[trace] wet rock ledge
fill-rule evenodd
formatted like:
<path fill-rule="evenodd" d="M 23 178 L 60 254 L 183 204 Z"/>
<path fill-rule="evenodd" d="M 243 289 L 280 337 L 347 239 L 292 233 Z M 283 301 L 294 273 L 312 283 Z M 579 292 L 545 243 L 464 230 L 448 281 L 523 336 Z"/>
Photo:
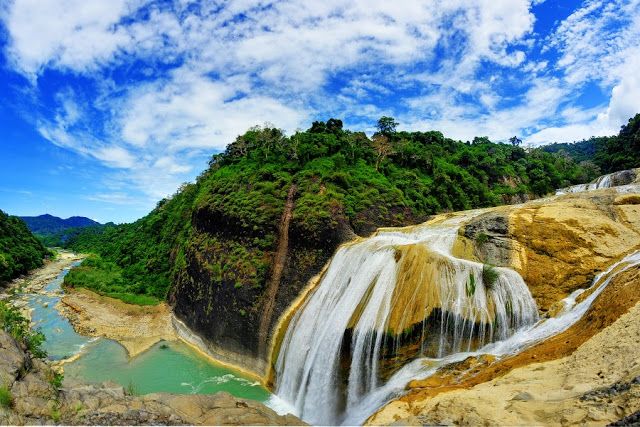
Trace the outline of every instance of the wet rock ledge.
<path fill-rule="evenodd" d="M 223 392 L 212 395 L 179 395 L 158 393 L 141 396 L 133 396 L 126 393 L 123 387 L 114 384 L 86 385 L 57 388 L 55 372 L 47 362 L 31 356 L 24 346 L 4 331 L 0 330 L 0 425 L 62 424 L 69 425 L 242 425 L 303 425 L 302 421 L 291 415 L 281 416 L 261 403 L 237 398 Z"/>

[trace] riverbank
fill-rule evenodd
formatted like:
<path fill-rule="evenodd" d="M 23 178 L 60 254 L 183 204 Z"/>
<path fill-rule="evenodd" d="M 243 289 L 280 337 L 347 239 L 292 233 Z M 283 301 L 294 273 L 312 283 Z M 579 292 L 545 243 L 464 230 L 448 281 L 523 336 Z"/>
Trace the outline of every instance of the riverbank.
<path fill-rule="evenodd" d="M 129 356 L 134 357 L 146 351 L 160 341 L 174 341 L 178 339 L 173 326 L 171 310 L 165 302 L 154 306 L 139 306 L 125 303 L 116 299 L 99 295 L 89 290 L 81 288 L 67 288 L 64 295 L 56 308 L 70 321 L 77 332 L 83 335 L 108 338 L 118 342 L 126 349 Z"/>
<path fill-rule="evenodd" d="M 12 295 L 19 292 L 26 293 L 33 293 L 42 292 L 45 286 L 59 275 L 60 272 L 69 267 L 75 262 L 81 261 L 86 256 L 77 254 L 64 250 L 58 250 L 56 257 L 52 260 L 47 260 L 43 266 L 30 272 L 27 275 L 19 277 L 8 283 L 4 287 L 0 287 L 0 299 L 7 299 Z"/>
<path fill-rule="evenodd" d="M 83 316 L 93 318 L 92 323 L 77 321 L 87 327 L 97 325 L 93 335 L 110 336 L 121 339 L 122 347 L 111 340 L 90 340 L 74 333 L 72 326 L 56 307 L 64 305 L 59 300 L 65 297 L 60 287 L 66 270 L 83 257 L 62 251 L 57 258 L 26 276 L 12 282 L 2 290 L 2 297 L 21 309 L 46 336 L 45 349 L 54 360 L 36 358 L 26 350 L 26 346 L 0 328 L 0 387 L 3 399 L 0 403 L 0 425 L 80 424 L 89 425 L 247 425 L 303 425 L 302 421 L 291 415 L 281 416 L 260 402 L 265 398 L 257 385 L 226 370 L 207 363 L 191 352 L 179 341 L 158 345 L 133 360 L 128 356 L 138 354 L 149 347 L 148 340 L 129 347 L 126 355 L 123 346 L 128 341 L 149 332 L 154 342 L 169 337 L 167 329 L 173 332 L 169 307 L 138 307 L 102 297 L 89 291 L 73 291 L 64 306 L 79 318 Z M 58 361 L 64 361 L 66 378 L 60 382 Z M 159 338 L 156 328 L 164 330 Z"/>

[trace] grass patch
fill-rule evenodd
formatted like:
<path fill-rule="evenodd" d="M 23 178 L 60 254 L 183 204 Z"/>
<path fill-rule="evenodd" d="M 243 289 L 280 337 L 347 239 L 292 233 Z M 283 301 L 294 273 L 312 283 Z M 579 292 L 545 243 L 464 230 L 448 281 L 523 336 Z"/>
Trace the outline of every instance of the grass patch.
<path fill-rule="evenodd" d="M 140 394 L 138 389 L 136 385 L 132 382 L 134 381 L 129 381 L 129 382 L 126 388 L 125 389 L 125 393 L 130 396 L 136 396 Z"/>
<path fill-rule="evenodd" d="M 470 298 L 475 294 L 476 286 L 476 281 L 475 277 L 473 273 L 470 273 L 468 282 L 466 284 L 466 293 L 469 298 Z"/>
<path fill-rule="evenodd" d="M 477 245 L 481 246 L 488 242 L 489 238 L 489 237 L 486 233 L 482 232 L 478 233 L 475 239 Z"/>
<path fill-rule="evenodd" d="M 11 406 L 13 402 L 13 398 L 11 392 L 8 387 L 9 386 L 3 385 L 1 386 L 0 387 L 0 407 L 8 408 L 11 407 Z"/>
<path fill-rule="evenodd" d="M 484 264 L 482 272 L 482 278 L 485 289 L 490 290 L 494 289 L 497 282 L 498 276 L 499 278 L 499 273 L 494 266 L 488 264 Z"/>
<path fill-rule="evenodd" d="M 159 304 L 160 300 L 152 296 L 146 295 L 135 294 L 125 293 L 106 293 L 103 295 L 113 298 L 118 299 L 126 303 L 144 306 L 151 305 L 155 305 Z"/>

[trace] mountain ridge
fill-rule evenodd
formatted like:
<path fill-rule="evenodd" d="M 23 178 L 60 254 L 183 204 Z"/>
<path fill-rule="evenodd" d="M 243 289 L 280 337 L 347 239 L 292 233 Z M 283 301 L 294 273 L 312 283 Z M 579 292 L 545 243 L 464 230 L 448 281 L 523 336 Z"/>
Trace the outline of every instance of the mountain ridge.
<path fill-rule="evenodd" d="M 36 216 L 19 216 L 26 223 L 30 230 L 34 233 L 43 235 L 52 234 L 72 228 L 104 225 L 89 218 L 81 216 L 72 216 L 65 219 L 47 213 Z"/>

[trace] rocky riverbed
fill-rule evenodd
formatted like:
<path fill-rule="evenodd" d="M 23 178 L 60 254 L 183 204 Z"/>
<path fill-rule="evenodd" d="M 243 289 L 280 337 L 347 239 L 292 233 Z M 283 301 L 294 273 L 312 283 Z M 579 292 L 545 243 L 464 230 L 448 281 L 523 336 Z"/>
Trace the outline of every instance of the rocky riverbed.
<path fill-rule="evenodd" d="M 172 341 L 178 339 L 172 324 L 172 317 L 170 309 L 165 302 L 154 306 L 140 306 L 124 303 L 118 300 L 100 295 L 85 289 L 68 289 L 61 299 L 61 303 L 57 307 L 69 320 L 77 332 L 88 336 L 109 338 L 119 342 L 127 351 L 130 357 L 134 357 L 147 350 L 160 341 Z"/>

